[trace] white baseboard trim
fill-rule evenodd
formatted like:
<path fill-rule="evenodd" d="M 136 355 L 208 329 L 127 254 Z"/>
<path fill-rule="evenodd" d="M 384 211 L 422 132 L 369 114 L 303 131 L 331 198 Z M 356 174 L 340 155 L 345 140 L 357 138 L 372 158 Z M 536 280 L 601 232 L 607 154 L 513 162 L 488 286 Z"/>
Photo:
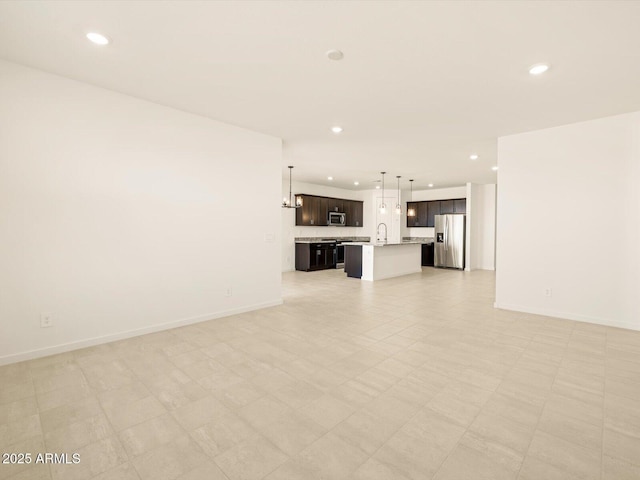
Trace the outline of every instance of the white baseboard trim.
<path fill-rule="evenodd" d="M 401 274 L 402 275 L 393 274 L 377 276 L 374 278 L 368 278 L 362 277 L 361 280 L 368 281 L 375 281 L 388 279 L 393 278 L 401 277 L 407 275 L 411 275 L 417 273 L 421 273 L 422 271 L 422 267 L 421 267 L 417 270 L 416 270 L 409 272 Z"/>
<path fill-rule="evenodd" d="M 109 334 L 38 349 L 8 355 L 0 357 L 0 366 L 66 352 L 147 334 L 162 331 L 224 317 L 275 306 L 283 305 L 283 298 L 277 300 L 250 305 L 197 316 L 148 326 L 126 331 Z"/>
<path fill-rule="evenodd" d="M 533 308 L 519 305 L 507 304 L 495 302 L 494 304 L 494 308 L 546 316 L 559 318 L 606 326 L 640 331 L 640 324 L 636 324 L 628 322 L 623 322 L 609 319 L 593 317 L 569 312 L 565 312 L 539 308 Z"/>

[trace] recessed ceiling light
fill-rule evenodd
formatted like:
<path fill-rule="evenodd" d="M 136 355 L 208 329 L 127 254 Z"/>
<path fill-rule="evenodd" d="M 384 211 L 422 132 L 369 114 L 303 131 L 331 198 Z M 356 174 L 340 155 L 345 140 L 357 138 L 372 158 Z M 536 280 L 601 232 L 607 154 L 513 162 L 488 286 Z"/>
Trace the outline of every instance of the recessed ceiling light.
<path fill-rule="evenodd" d="M 480 157 L 476 154 L 471 154 L 469 158 L 472 160 L 476 160 Z"/>
<path fill-rule="evenodd" d="M 326 52 L 326 56 L 330 59 L 336 61 L 342 60 L 344 57 L 344 55 L 342 51 L 336 49 L 332 49 Z"/>
<path fill-rule="evenodd" d="M 110 43 L 110 42 L 109 38 L 101 34 L 95 32 L 91 32 L 86 34 L 86 37 L 92 42 L 99 45 L 106 45 Z"/>
<path fill-rule="evenodd" d="M 432 187 L 435 185 L 431 183 L 427 185 L 429 186 L 427 187 Z"/>
<path fill-rule="evenodd" d="M 498 170 L 498 166 L 493 166 L 492 169 L 493 171 L 497 171 Z"/>
<path fill-rule="evenodd" d="M 532 75 L 539 75 L 545 72 L 549 69 L 549 65 L 547 64 L 534 64 L 536 65 L 532 65 L 529 69 L 529 73 Z"/>
<path fill-rule="evenodd" d="M 354 181 L 354 185 L 357 186 L 359 185 L 359 181 Z"/>
<path fill-rule="evenodd" d="M 379 189 L 381 188 L 380 185 L 375 185 L 377 186 L 374 188 Z"/>
<path fill-rule="evenodd" d="M 332 128 L 331 126 L 331 131 L 336 134 L 338 134 L 342 132 L 343 130 L 343 128 L 339 126 L 333 126 Z"/>
<path fill-rule="evenodd" d="M 332 182 L 333 178 L 332 176 L 328 176 L 327 178 L 330 182 L 331 180 Z"/>

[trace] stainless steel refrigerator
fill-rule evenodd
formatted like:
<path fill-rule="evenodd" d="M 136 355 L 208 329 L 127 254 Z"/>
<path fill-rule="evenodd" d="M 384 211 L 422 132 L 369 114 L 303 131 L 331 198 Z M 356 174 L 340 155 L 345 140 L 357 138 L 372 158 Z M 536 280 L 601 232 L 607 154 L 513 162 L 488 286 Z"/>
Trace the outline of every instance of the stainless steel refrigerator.
<path fill-rule="evenodd" d="M 464 269 L 465 263 L 465 215 L 459 214 L 448 214 L 446 215 L 435 215 L 434 246 L 434 266 L 447 268 Z"/>

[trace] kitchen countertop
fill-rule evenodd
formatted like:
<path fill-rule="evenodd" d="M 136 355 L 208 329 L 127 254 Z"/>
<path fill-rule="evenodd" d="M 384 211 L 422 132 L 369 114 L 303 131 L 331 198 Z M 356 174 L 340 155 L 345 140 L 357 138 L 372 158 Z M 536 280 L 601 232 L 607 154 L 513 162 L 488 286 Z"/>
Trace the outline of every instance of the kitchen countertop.
<path fill-rule="evenodd" d="M 428 244 L 430 243 L 434 243 L 434 238 L 432 237 L 403 237 L 403 242 L 406 241 L 414 241 L 418 243 Z"/>
<path fill-rule="evenodd" d="M 345 245 L 364 246 L 372 246 L 377 247 L 392 246 L 407 245 L 420 244 L 429 243 L 427 242 L 411 240 L 410 241 L 394 242 L 351 242 Z"/>
<path fill-rule="evenodd" d="M 295 237 L 295 243 L 309 244 L 314 243 L 330 243 L 343 242 L 347 243 L 356 242 L 369 242 L 371 237 L 337 237 L 329 239 L 325 237 Z"/>
<path fill-rule="evenodd" d="M 303 244 L 322 243 L 336 243 L 336 240 L 296 240 L 295 243 L 299 244 Z"/>

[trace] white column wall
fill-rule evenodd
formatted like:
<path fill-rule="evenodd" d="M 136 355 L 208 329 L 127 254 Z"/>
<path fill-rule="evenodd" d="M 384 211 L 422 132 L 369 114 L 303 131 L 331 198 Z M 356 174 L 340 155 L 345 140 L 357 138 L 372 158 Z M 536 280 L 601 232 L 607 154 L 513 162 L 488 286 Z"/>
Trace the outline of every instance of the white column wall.
<path fill-rule="evenodd" d="M 496 303 L 498 307 L 640 330 L 640 272 L 640 111 L 590 121 L 500 138 L 498 142 L 497 275 Z"/>

